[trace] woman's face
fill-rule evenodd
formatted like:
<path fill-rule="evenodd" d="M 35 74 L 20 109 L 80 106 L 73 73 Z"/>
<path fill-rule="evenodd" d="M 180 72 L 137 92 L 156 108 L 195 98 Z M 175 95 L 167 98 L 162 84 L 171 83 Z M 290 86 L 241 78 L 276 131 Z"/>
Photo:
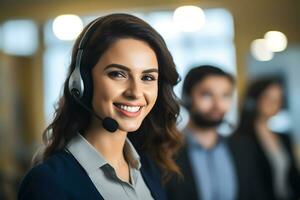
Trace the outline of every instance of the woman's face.
<path fill-rule="evenodd" d="M 259 99 L 258 104 L 258 109 L 259 115 L 265 118 L 269 118 L 273 116 L 279 112 L 281 108 L 282 104 L 282 87 L 278 84 L 272 84 L 274 85 L 270 85 L 263 93 Z"/>
<path fill-rule="evenodd" d="M 93 92 L 92 105 L 95 112 L 102 117 L 110 117 L 116 120 L 119 124 L 119 129 L 128 132 L 136 131 L 140 126 L 144 119 L 154 106 L 158 95 L 158 61 L 155 53 L 147 43 L 139 40 L 127 38 L 128 39 L 120 39 L 113 43 L 101 57 L 92 70 L 93 85 L 94 89 Z"/>

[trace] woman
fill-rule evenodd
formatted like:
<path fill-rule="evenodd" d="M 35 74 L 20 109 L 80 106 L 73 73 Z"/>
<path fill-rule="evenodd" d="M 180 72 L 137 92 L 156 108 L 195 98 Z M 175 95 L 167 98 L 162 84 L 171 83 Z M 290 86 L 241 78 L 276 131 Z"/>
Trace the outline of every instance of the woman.
<path fill-rule="evenodd" d="M 44 141 L 46 146 L 38 164 L 31 169 L 22 182 L 19 192 L 18 199 L 144 199 L 165 199 L 165 195 L 160 186 L 161 179 L 157 174 L 161 174 L 164 180 L 174 173 L 179 173 L 179 169 L 172 158 L 180 144 L 181 138 L 176 128 L 176 120 L 179 110 L 178 104 L 172 89 L 179 79 L 173 60 L 162 37 L 149 25 L 140 19 L 129 14 L 112 14 L 97 19 L 92 22 L 84 29 L 74 45 L 70 70 L 64 85 L 64 92 L 61 98 L 53 121 L 44 132 Z M 135 147 L 127 137 L 127 134 L 131 134 Z"/>
<path fill-rule="evenodd" d="M 249 87 L 242 110 L 240 117 L 240 122 L 235 135 L 234 139 L 240 147 L 236 154 L 240 155 L 240 162 L 245 163 L 244 172 L 245 179 L 241 181 L 246 183 L 244 190 L 240 187 L 240 191 L 246 191 L 246 186 L 248 191 L 253 191 L 245 199 L 298 199 L 300 196 L 300 181 L 299 174 L 297 170 L 290 140 L 288 134 L 278 133 L 274 133 L 268 126 L 269 119 L 280 111 L 284 103 L 283 85 L 279 79 L 275 78 L 264 78 L 256 81 Z"/>

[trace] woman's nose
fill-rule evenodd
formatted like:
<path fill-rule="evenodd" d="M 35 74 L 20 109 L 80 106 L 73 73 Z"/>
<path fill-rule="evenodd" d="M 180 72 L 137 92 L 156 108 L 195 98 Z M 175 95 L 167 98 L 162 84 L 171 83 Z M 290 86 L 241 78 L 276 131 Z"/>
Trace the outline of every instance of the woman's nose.
<path fill-rule="evenodd" d="M 138 79 L 131 79 L 130 82 L 129 82 L 125 92 L 125 96 L 130 98 L 137 99 L 142 96 L 143 92 L 142 90 L 142 86 Z"/>

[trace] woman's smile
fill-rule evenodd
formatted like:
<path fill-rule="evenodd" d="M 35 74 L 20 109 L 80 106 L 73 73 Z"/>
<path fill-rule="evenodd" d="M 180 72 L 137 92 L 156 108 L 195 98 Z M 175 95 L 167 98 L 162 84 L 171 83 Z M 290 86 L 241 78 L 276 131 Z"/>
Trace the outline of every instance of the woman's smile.
<path fill-rule="evenodd" d="M 140 104 L 120 103 L 114 103 L 114 106 L 115 108 L 118 112 L 119 113 L 126 116 L 127 117 L 135 117 L 139 116 L 139 113 L 140 115 L 142 109 L 144 106 Z"/>

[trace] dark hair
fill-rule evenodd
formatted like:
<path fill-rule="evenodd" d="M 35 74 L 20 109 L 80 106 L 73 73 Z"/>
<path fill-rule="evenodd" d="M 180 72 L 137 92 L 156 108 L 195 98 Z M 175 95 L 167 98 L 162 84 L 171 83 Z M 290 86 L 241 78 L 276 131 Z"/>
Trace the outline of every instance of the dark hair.
<path fill-rule="evenodd" d="M 113 43 L 122 38 L 132 38 L 146 42 L 155 51 L 159 66 L 158 93 L 157 100 L 151 112 L 147 115 L 139 129 L 137 131 L 139 136 L 135 138 L 141 149 L 146 151 L 163 170 L 165 176 L 175 173 L 181 173 L 173 158 L 173 156 L 179 148 L 181 144 L 182 138 L 176 127 L 176 122 L 179 112 L 179 105 L 172 87 L 178 83 L 179 77 L 172 57 L 163 39 L 152 27 L 142 20 L 134 16 L 127 14 L 112 14 L 97 19 L 93 32 L 89 37 L 85 47 L 82 62 L 81 72 L 85 87 L 85 91 L 82 99 L 84 103 L 91 108 L 91 103 L 93 91 L 91 72 L 92 69 L 103 54 Z M 63 96 L 60 98 L 53 122 L 47 127 L 43 134 L 43 139 L 46 146 L 42 156 L 42 160 L 46 159 L 55 152 L 63 149 L 70 140 L 74 137 L 77 132 L 83 132 L 87 129 L 92 116 L 75 101 L 69 92 L 68 87 L 68 83 L 71 73 L 75 67 L 75 61 L 79 42 L 87 28 L 92 22 L 82 31 L 82 33 L 77 39 L 73 48 L 72 57 L 68 75 L 65 82 Z"/>
<path fill-rule="evenodd" d="M 266 78 L 262 78 L 254 80 L 249 86 L 245 96 L 244 99 L 241 109 L 240 115 L 239 117 L 240 121 L 236 130 L 236 134 L 254 134 L 255 132 L 255 121 L 258 115 L 257 104 L 260 98 L 265 91 L 271 86 L 277 84 L 283 87 L 283 83 L 281 78 L 277 77 L 264 77 Z"/>
<path fill-rule="evenodd" d="M 235 80 L 233 76 L 230 74 L 217 67 L 209 65 L 202 65 L 193 68 L 188 72 L 184 80 L 182 91 L 182 103 L 185 108 L 189 110 L 190 110 L 190 100 L 191 92 L 194 86 L 202 81 L 206 78 L 210 76 L 220 76 L 226 78 L 233 84 L 235 84 Z"/>

